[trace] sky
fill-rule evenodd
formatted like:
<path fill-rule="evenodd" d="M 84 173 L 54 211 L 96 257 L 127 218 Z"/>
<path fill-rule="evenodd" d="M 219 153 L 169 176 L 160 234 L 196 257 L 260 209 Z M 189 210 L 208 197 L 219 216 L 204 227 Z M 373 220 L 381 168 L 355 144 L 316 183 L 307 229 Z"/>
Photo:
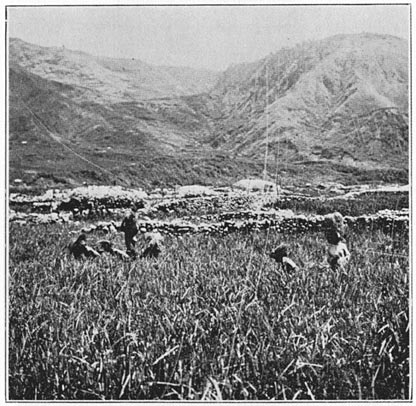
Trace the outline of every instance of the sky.
<path fill-rule="evenodd" d="M 185 66 L 223 71 L 231 64 L 254 61 L 282 48 L 309 40 L 320 39 L 334 35 L 367 32 L 393 35 L 409 39 L 409 5 L 391 5 L 340 5 L 320 6 L 280 5 L 270 6 L 158 6 L 112 7 L 108 6 L 86 7 L 12 7 L 7 9 L 7 27 L 9 37 L 17 37 L 25 41 L 44 46 L 64 46 L 69 49 L 82 51 L 95 55 L 123 58 L 134 58 L 157 65 Z"/>

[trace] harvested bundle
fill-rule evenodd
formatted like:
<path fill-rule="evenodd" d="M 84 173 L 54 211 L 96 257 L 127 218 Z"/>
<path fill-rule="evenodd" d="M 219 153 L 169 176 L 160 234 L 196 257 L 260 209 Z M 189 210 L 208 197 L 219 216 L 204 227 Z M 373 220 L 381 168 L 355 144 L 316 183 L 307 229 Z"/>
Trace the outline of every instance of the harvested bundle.
<path fill-rule="evenodd" d="M 113 242 L 111 242 L 107 240 L 100 240 L 98 243 L 100 252 L 106 252 L 112 255 L 116 256 L 121 259 L 130 259 L 130 256 L 125 252 L 114 247 L 112 243 Z"/>
<path fill-rule="evenodd" d="M 334 245 L 330 245 L 328 249 L 328 260 L 330 267 L 334 270 L 339 268 L 344 269 L 350 259 L 350 253 L 346 245 L 342 240 L 338 244 Z"/>
<path fill-rule="evenodd" d="M 140 257 L 143 258 L 159 258 L 157 257 L 161 254 L 163 247 L 163 236 L 158 232 L 150 232 L 145 234 L 145 239 L 148 245 L 142 253 Z"/>
<path fill-rule="evenodd" d="M 287 245 L 283 244 L 273 250 L 269 255 L 272 258 L 278 263 L 282 265 L 283 270 L 287 272 L 295 271 L 299 268 L 298 267 L 294 262 L 293 260 L 288 257 L 288 249 Z"/>

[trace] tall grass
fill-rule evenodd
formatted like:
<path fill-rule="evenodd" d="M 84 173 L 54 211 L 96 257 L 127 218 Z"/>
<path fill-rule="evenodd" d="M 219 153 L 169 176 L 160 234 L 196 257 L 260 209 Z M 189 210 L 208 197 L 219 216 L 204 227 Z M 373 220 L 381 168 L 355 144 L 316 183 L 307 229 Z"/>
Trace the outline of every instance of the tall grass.
<path fill-rule="evenodd" d="M 323 215 L 337 211 L 347 216 L 359 216 L 363 214 L 372 214 L 382 210 L 390 209 L 391 210 L 399 210 L 409 207 L 409 196 L 408 192 L 393 192 L 377 192 L 367 193 L 357 196 L 353 199 L 345 199 L 341 197 L 332 199 L 321 199 L 317 200 L 305 199 L 294 199 L 290 197 L 283 199 L 274 204 L 274 208 L 286 209 L 290 209 L 296 212 L 318 214 Z"/>
<path fill-rule="evenodd" d="M 160 260 L 139 260 L 128 263 L 104 256 L 94 261 L 79 261 L 62 256 L 61 249 L 68 239 L 68 227 L 59 225 L 24 227 L 10 225 L 9 305 L 9 399 L 306 399 L 409 399 L 409 278 L 408 248 L 406 235 L 393 237 L 400 242 L 392 245 L 391 236 L 376 231 L 350 235 L 349 245 L 353 255 L 346 271 L 330 271 L 325 266 L 325 244 L 322 234 L 311 234 L 283 236 L 271 231 L 215 237 L 208 235 L 168 237 L 164 254 Z M 293 258 L 300 266 L 299 271 L 287 275 L 265 255 L 274 245 L 284 241 L 289 244 Z"/>

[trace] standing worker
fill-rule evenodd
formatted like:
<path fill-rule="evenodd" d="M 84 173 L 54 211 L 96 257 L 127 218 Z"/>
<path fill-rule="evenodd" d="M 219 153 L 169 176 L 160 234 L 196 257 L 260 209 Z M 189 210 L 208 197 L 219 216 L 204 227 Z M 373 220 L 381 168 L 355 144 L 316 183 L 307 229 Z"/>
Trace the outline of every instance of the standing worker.
<path fill-rule="evenodd" d="M 118 231 L 124 232 L 125 236 L 126 251 L 129 256 L 133 258 L 137 256 L 135 249 L 136 240 L 135 237 L 138 232 L 138 228 L 136 222 L 135 215 L 133 211 L 129 211 L 131 212 L 123 219 L 121 226 L 117 226 L 114 222 L 112 223 L 117 230 Z"/>
<path fill-rule="evenodd" d="M 328 260 L 330 267 L 334 270 L 338 268 L 344 269 L 345 265 L 349 262 L 350 257 L 350 253 L 347 247 L 345 240 L 345 222 L 343 216 L 338 212 L 336 212 L 326 216 L 325 223 L 325 233 L 327 240 L 329 244 L 328 251 Z"/>

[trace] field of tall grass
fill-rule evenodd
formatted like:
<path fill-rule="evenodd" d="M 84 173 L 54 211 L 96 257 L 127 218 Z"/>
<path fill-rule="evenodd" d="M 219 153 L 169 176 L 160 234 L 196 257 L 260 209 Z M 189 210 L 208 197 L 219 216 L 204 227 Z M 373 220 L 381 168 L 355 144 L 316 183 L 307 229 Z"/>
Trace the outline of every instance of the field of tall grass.
<path fill-rule="evenodd" d="M 384 209 L 399 210 L 409 207 L 409 192 L 388 193 L 382 192 L 374 192 L 372 193 L 366 193 L 349 200 L 342 198 L 334 198 L 330 200 L 309 200 L 305 199 L 295 200 L 289 198 L 278 202 L 274 206 L 275 208 L 286 209 L 290 209 L 296 212 L 308 213 L 324 215 L 335 211 L 339 211 L 345 216 L 359 216 L 363 214 L 372 214 Z"/>
<path fill-rule="evenodd" d="M 322 233 L 283 235 L 270 230 L 221 236 L 195 235 L 166 237 L 164 255 L 158 260 L 138 260 L 127 263 L 105 255 L 95 260 L 78 261 L 63 254 L 62 249 L 69 242 L 74 225 L 53 225 L 21 226 L 11 223 L 9 239 L 8 399 L 83 399 L 94 400 L 125 399 L 205 399 L 409 399 L 409 257 L 408 235 L 388 235 L 378 231 L 351 232 L 347 241 L 353 256 L 345 271 L 331 271 L 326 266 L 326 243 Z M 292 259 L 299 265 L 299 272 L 285 273 L 266 254 L 281 241 L 289 244 Z M 123 245 L 118 235 L 117 245 Z"/>

